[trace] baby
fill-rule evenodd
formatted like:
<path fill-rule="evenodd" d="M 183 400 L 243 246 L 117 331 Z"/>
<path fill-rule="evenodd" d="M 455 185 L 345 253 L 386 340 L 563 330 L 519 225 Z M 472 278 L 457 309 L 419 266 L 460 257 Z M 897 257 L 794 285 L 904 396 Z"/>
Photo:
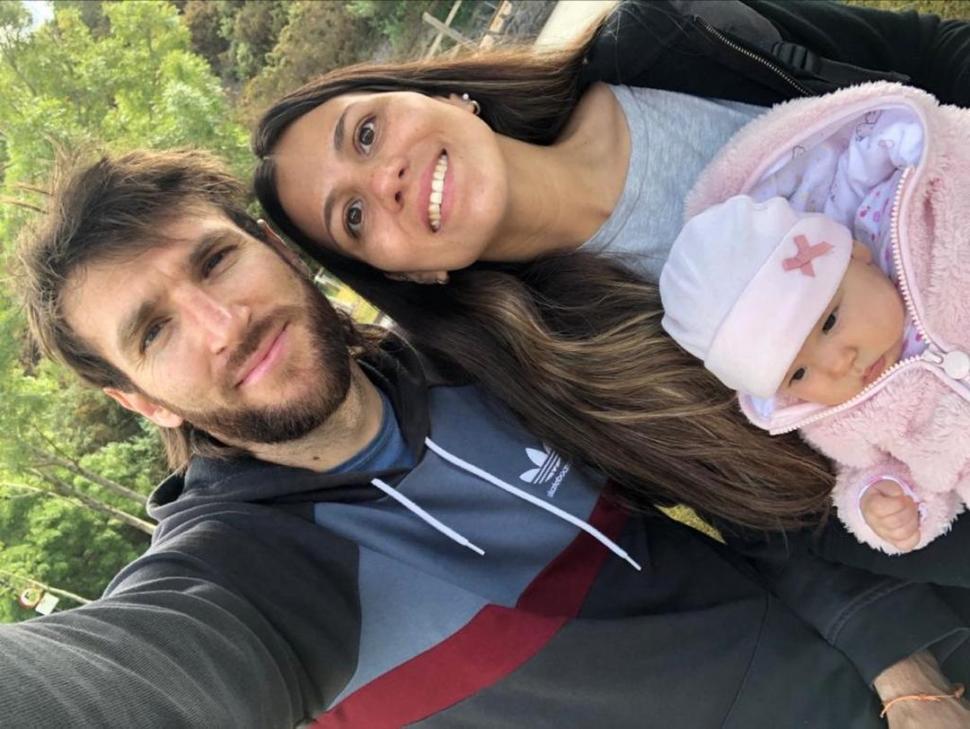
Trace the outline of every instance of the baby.
<path fill-rule="evenodd" d="M 660 281 L 666 331 L 726 385 L 738 391 L 742 408 L 754 423 L 775 433 L 799 429 L 806 439 L 839 464 L 839 476 L 833 497 L 840 517 L 860 540 L 892 554 L 920 547 L 946 531 L 970 494 L 970 453 L 960 439 L 970 430 L 970 402 L 954 386 L 926 386 L 926 370 L 935 366 L 956 379 L 966 378 L 970 362 L 963 352 L 949 352 L 949 362 L 936 362 L 901 291 L 889 234 L 855 230 L 868 241 L 862 245 L 846 227 L 824 215 L 796 212 L 782 196 L 759 202 L 737 195 L 691 218 L 675 242 Z M 889 179 L 883 189 L 871 190 L 874 201 L 884 194 L 890 198 L 898 179 Z"/>

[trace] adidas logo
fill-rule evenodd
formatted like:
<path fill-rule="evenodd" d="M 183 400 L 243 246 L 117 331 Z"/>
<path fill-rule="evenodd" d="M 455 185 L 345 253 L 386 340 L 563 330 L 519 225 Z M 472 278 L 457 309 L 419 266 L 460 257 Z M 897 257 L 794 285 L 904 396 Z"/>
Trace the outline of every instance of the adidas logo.
<path fill-rule="evenodd" d="M 549 498 L 554 497 L 560 485 L 570 470 L 570 466 L 545 443 L 542 450 L 531 448 L 526 448 L 526 454 L 529 459 L 536 467 L 528 470 L 520 475 L 520 480 L 532 484 L 543 484 L 552 481 L 546 493 Z"/>

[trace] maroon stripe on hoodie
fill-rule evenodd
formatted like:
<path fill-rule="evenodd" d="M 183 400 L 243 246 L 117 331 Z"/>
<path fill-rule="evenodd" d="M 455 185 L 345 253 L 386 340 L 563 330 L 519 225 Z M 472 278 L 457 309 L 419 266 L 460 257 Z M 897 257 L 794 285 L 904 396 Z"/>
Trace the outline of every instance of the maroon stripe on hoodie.
<path fill-rule="evenodd" d="M 443 710 L 498 682 L 539 652 L 564 624 L 577 615 L 598 572 L 611 553 L 590 535 L 582 531 L 527 587 L 514 608 L 490 605 L 482 609 L 462 628 L 445 640 L 365 685 L 328 711 L 318 716 L 310 729 L 390 729 L 418 721 Z M 626 514 L 600 497 L 588 521 L 613 540 L 618 537 L 627 519 Z"/>

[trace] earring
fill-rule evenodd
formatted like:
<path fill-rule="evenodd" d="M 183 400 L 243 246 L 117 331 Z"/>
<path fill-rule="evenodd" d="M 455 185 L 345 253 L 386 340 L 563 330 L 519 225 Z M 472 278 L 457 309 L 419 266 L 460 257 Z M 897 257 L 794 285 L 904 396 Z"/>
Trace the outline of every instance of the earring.
<path fill-rule="evenodd" d="M 468 93 L 463 93 L 461 97 L 464 102 L 470 104 L 472 108 L 472 111 L 475 116 L 479 116 L 481 111 L 481 107 L 478 101 L 471 99 Z"/>

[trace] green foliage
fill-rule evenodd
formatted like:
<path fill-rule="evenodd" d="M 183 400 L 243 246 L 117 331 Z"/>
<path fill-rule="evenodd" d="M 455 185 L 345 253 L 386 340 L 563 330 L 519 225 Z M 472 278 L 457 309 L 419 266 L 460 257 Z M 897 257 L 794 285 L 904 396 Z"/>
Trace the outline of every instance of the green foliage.
<path fill-rule="evenodd" d="M 30 582 L 10 575 L 35 579 L 91 599 L 95 598 L 103 591 L 106 581 L 146 547 L 142 537 L 132 530 L 122 531 L 105 529 L 103 520 L 90 511 L 80 510 L 67 501 L 9 487 L 0 490 L 0 622 L 10 622 L 36 616 L 33 612 L 20 608 L 15 598 Z M 67 609 L 76 605 L 65 598 L 60 607 Z"/>
<path fill-rule="evenodd" d="M 190 32 L 192 49 L 208 61 L 213 71 L 221 77 L 225 76 L 222 66 L 223 56 L 229 49 L 229 41 L 222 32 L 224 19 L 231 8 L 229 3 L 212 0 L 188 0 L 183 9 L 183 19 Z"/>
<path fill-rule="evenodd" d="M 159 0 L 93 3 L 57 0 L 53 20 L 31 32 L 29 16 L 20 1 L 0 0 L 0 239 L 3 258 L 9 260 L 11 243 L 48 204 L 47 183 L 57 155 L 84 156 L 85 150 L 122 151 L 137 147 L 199 146 L 221 154 L 242 177 L 251 167 L 246 131 L 234 120 L 222 86 L 204 58 L 192 51 L 190 34 L 175 5 Z M 141 421 L 108 401 L 101 393 L 84 390 L 70 374 L 48 362 L 39 362 L 25 344 L 24 325 L 5 280 L 0 278 L 0 480 L 0 622 L 32 616 L 13 601 L 29 577 L 90 598 L 98 596 L 111 576 L 148 545 L 144 502 L 152 486 L 165 475 L 164 457 L 156 435 Z"/>
<path fill-rule="evenodd" d="M 72 8 L 77 11 L 82 21 L 91 31 L 94 36 L 99 38 L 104 36 L 110 32 L 110 24 L 104 12 L 103 3 L 99 0 L 53 0 L 52 4 L 56 10 Z"/>
<path fill-rule="evenodd" d="M 265 64 L 267 55 L 275 46 L 279 34 L 288 21 L 288 3 L 283 0 L 262 0 L 258 2 L 243 2 L 239 0 L 188 0 L 183 9 L 184 22 L 190 31 L 193 50 L 208 60 L 213 71 L 228 84 L 244 81 L 257 74 Z"/>
<path fill-rule="evenodd" d="M 412 0 L 352 0 L 346 3 L 348 13 L 357 17 L 366 19 L 372 32 L 389 43 L 394 55 L 400 55 L 409 50 L 411 46 L 423 30 L 421 19 L 423 12 L 431 10 L 435 3 L 427 1 L 423 2 Z"/>
<path fill-rule="evenodd" d="M 245 120 L 252 121 L 282 94 L 331 69 L 361 61 L 369 57 L 375 43 L 368 21 L 347 11 L 345 4 L 334 2 L 294 2 L 289 5 L 288 23 L 280 34 L 278 43 L 269 55 L 266 67 L 245 85 L 240 102 L 240 112 Z"/>
<path fill-rule="evenodd" d="M 0 127 L 7 144 L 7 180 L 42 184 L 49 173 L 55 149 L 75 149 L 103 144 L 113 151 L 141 146 L 159 148 L 187 145 L 201 146 L 221 153 L 241 172 L 248 170 L 247 139 L 244 129 L 232 122 L 222 89 L 204 61 L 189 50 L 189 35 L 173 5 L 158 0 L 133 3 L 107 3 L 102 7 L 111 31 L 102 37 L 93 34 L 74 5 L 58 6 L 54 20 L 30 34 L 1 32 L 0 53 L 4 62 L 0 67 L 0 85 L 5 103 L 0 106 Z"/>
<path fill-rule="evenodd" d="M 230 43 L 228 51 L 233 77 L 238 81 L 244 81 L 256 75 L 266 64 L 266 58 L 276 44 L 279 34 L 288 22 L 289 18 L 287 3 L 279 0 L 260 2 L 249 2 L 243 4 L 233 18 L 231 30 L 227 37 Z"/>

